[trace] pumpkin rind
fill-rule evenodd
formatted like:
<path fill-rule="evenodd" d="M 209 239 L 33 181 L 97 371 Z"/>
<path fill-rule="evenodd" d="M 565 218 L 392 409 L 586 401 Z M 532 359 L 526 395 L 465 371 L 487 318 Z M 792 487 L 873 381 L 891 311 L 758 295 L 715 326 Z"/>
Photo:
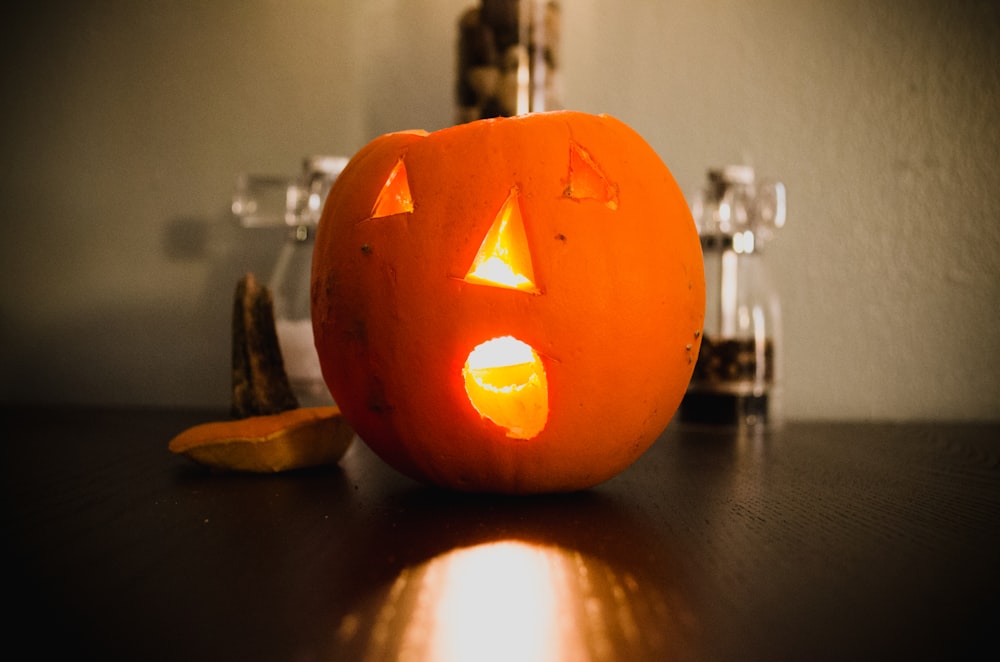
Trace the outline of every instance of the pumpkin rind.
<path fill-rule="evenodd" d="M 344 415 L 363 441 L 390 465 L 418 480 L 460 490 L 518 493 L 568 491 L 594 486 L 627 468 L 654 442 L 676 411 L 692 373 L 703 323 L 705 286 L 699 238 L 683 196 L 663 161 L 636 132 L 615 118 L 566 111 L 476 121 L 431 133 L 403 132 L 377 137 L 352 158 L 329 194 L 317 234 L 313 264 L 312 311 L 316 343 L 325 380 Z M 548 417 L 542 430 L 531 439 L 515 439 L 472 407 L 464 385 L 463 366 L 470 351 L 482 342 L 508 334 L 528 344 L 541 356 L 548 385 Z M 515 188 L 531 257 L 534 292 L 493 287 L 464 279 L 499 211 Z M 390 173 L 403 160 L 412 207 L 372 218 L 376 203 Z"/>

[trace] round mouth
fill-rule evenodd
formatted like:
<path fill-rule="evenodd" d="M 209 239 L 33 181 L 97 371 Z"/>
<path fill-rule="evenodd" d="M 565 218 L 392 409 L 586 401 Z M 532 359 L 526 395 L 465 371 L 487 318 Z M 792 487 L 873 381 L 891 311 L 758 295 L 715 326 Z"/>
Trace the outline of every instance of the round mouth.
<path fill-rule="evenodd" d="M 511 336 L 501 336 L 477 345 L 470 353 L 463 368 L 463 374 L 466 392 L 472 405 L 479 414 L 505 430 L 507 436 L 516 439 L 533 439 L 545 428 L 548 415 L 548 389 L 544 366 L 537 352 L 529 345 Z"/>

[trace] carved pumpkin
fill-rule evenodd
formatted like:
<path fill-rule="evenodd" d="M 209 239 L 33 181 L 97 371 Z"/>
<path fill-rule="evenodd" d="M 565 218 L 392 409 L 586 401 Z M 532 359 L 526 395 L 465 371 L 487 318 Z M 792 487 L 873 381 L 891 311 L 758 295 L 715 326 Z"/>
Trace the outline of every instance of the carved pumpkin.
<path fill-rule="evenodd" d="M 316 237 L 312 279 L 312 320 L 321 366 L 332 395 L 362 440 L 392 467 L 418 480 L 460 490 L 517 493 L 568 491 L 594 486 L 630 466 L 655 440 L 675 413 L 691 376 L 703 322 L 705 287 L 699 238 L 684 199 L 666 165 L 635 131 L 612 117 L 561 111 L 471 122 L 431 133 L 416 131 L 384 134 L 355 154 L 329 194 Z"/>

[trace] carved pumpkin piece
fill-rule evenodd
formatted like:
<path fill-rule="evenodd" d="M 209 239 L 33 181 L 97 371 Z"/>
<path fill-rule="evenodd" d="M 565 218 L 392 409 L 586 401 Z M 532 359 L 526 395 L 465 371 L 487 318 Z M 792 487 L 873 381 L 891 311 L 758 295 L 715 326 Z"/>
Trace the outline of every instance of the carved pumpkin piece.
<path fill-rule="evenodd" d="M 576 490 L 594 485 L 622 471 L 651 445 L 675 412 L 686 389 L 697 354 L 704 314 L 704 282 L 699 239 L 683 196 L 661 159 L 634 131 L 611 117 L 561 111 L 469 123 L 435 132 L 401 132 L 378 137 L 357 153 L 330 191 L 316 238 L 312 284 L 314 331 L 324 376 L 343 413 L 365 443 L 394 468 L 422 481 L 463 490 L 520 493 Z"/>

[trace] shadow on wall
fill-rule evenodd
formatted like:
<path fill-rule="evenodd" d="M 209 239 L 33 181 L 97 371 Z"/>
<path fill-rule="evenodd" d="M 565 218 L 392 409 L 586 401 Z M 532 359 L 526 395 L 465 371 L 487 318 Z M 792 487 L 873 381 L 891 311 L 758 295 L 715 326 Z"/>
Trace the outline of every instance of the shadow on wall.
<path fill-rule="evenodd" d="M 155 395 L 172 405 L 217 408 L 229 406 L 231 374 L 231 316 L 236 282 L 249 270 L 265 281 L 270 276 L 285 230 L 244 230 L 227 210 L 213 217 L 178 217 L 165 222 L 159 249 L 178 273 L 203 273 L 200 284 L 193 277 L 188 298 L 141 299 L 123 300 L 111 305 L 80 306 L 60 319 L 43 323 L 3 320 L 0 333 L 9 351 L 0 399 L 9 402 L 29 402 L 116 405 L 155 405 Z M 172 269 L 139 272 L 138 278 L 156 278 Z M 179 288 L 163 286 L 165 297 Z M 143 291 L 159 291 L 155 284 L 149 284 Z M 67 348 L 65 354 L 51 351 L 58 347 Z"/>

